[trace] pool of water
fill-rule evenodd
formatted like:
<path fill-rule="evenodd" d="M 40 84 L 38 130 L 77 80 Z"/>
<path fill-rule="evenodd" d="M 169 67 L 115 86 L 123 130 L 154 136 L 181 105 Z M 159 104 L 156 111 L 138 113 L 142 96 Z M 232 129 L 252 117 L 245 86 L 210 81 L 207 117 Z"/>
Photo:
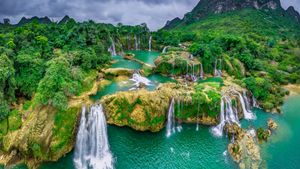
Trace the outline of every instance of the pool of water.
<path fill-rule="evenodd" d="M 121 128 L 114 126 L 108 126 L 108 136 L 111 150 L 115 159 L 115 169 L 144 169 L 142 168 L 152 169 L 160 168 L 169 169 L 179 168 L 181 169 L 198 168 L 213 169 L 217 168 L 224 169 L 233 169 L 238 167 L 232 160 L 230 156 L 225 151 L 229 142 L 225 136 L 222 138 L 216 138 L 210 132 L 208 126 L 200 126 L 200 130 L 196 131 L 196 125 L 183 125 L 183 130 L 172 135 L 171 137 L 167 138 L 165 129 L 157 133 L 143 132 L 138 132 L 126 127 Z M 298 169 L 300 165 L 300 96 L 295 96 L 287 99 L 282 108 L 284 114 L 280 115 L 274 115 L 266 113 L 259 109 L 253 109 L 257 116 L 257 120 L 253 121 L 242 120 L 242 125 L 244 128 L 253 127 L 257 128 L 267 126 L 266 122 L 269 118 L 273 118 L 277 122 L 279 126 L 278 130 L 271 136 L 269 142 L 261 144 L 263 163 L 264 168 L 279 169 Z M 44 169 L 73 169 L 73 151 L 56 162 L 45 163 L 39 168 Z M 118 82 L 114 81 L 100 91 L 92 98 L 97 100 L 106 95 L 115 93 L 118 91 L 124 91 L 129 89 L 130 85 L 125 82 Z M 172 79 L 161 75 L 151 75 L 147 78 L 155 84 L 146 89 L 153 90 L 161 83 L 172 81 Z M 121 60 L 120 56 L 115 56 L 115 60 Z M 22 169 L 27 167 L 19 166 L 15 169 Z M 134 69 L 133 65 L 127 66 Z"/>
<path fill-rule="evenodd" d="M 124 80 L 126 81 L 113 81 L 108 85 L 104 87 L 104 88 L 97 92 L 97 94 L 91 97 L 94 100 L 98 100 L 102 98 L 102 97 L 106 95 L 113 94 L 120 91 L 127 91 L 132 87 L 133 83 L 129 80 Z M 154 74 L 147 77 L 151 82 L 152 82 L 150 86 L 146 86 L 146 89 L 150 91 L 154 90 L 162 83 L 172 82 L 176 82 L 176 81 L 168 77 L 157 74 Z"/>
<path fill-rule="evenodd" d="M 195 125 L 183 125 L 183 130 L 166 139 L 165 130 L 163 130 L 158 133 L 142 132 L 138 132 L 126 127 L 122 128 L 114 126 L 108 126 L 108 135 L 110 143 L 110 147 L 114 157 L 115 157 L 115 168 L 120 169 L 140 169 L 145 168 L 149 169 L 160 168 L 196 168 L 221 168 L 228 169 L 237 168 L 237 166 L 231 161 L 229 156 L 222 154 L 226 149 L 229 140 L 225 138 L 219 139 L 214 138 L 209 131 L 209 128 L 205 126 L 201 126 L 197 132 Z M 41 166 L 42 169 L 49 169 L 53 168 L 60 169 L 69 169 L 74 168 L 72 159 L 74 154 L 72 152 L 55 163 L 46 163 Z"/>
<path fill-rule="evenodd" d="M 132 53 L 135 55 L 134 57 L 139 60 L 150 65 L 155 66 L 154 62 L 155 60 L 160 54 L 159 52 L 155 52 L 151 51 L 152 52 L 140 50 L 136 51 L 135 50 L 133 51 L 127 51 L 125 52 Z"/>
<path fill-rule="evenodd" d="M 113 58 L 112 59 L 116 61 L 116 62 L 112 64 L 111 68 L 121 68 L 132 69 L 136 70 L 141 69 L 142 65 L 140 63 L 133 61 L 124 59 L 122 56 L 116 55 L 118 56 L 113 56 Z"/>
<path fill-rule="evenodd" d="M 219 138 L 215 138 L 209 131 L 209 127 L 203 126 L 196 132 L 196 125 L 183 125 L 183 130 L 174 134 L 168 138 L 165 135 L 165 129 L 157 133 L 143 132 L 138 132 L 125 127 L 123 128 L 112 126 L 108 126 L 108 135 L 112 152 L 115 158 L 115 167 L 118 169 L 125 169 L 129 168 L 134 169 L 145 168 L 149 169 L 160 168 L 205 168 L 209 169 L 222 168 L 222 169 L 237 168 L 237 165 L 233 163 L 228 154 L 224 153 L 227 147 L 228 141 L 227 137 Z M 252 126 L 256 127 L 266 127 L 266 121 L 271 117 L 279 124 L 279 128 L 271 137 L 268 143 L 263 143 L 261 146 L 262 150 L 263 166 L 267 168 L 276 169 L 298 169 L 300 165 L 300 111 L 300 96 L 288 98 L 283 107 L 283 115 L 273 115 L 262 111 L 258 109 L 253 110 L 257 116 L 257 121 L 250 121 L 242 120 L 242 127 Z M 74 168 L 72 161 L 73 154 L 71 153 L 55 163 L 46 163 L 40 168 L 45 169 L 55 168 L 59 169 L 68 168 Z"/>

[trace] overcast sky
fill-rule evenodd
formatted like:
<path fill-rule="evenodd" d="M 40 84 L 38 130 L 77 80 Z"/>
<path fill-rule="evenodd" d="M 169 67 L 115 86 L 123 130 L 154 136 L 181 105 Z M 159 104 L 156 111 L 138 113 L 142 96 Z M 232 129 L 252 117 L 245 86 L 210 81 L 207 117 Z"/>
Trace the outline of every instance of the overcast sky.
<path fill-rule="evenodd" d="M 178 17 L 182 17 L 187 12 L 191 11 L 200 0 L 0 0 L 0 21 L 4 18 L 9 18 L 12 23 L 17 23 L 22 16 L 28 17 L 37 16 L 41 17 L 43 16 L 47 16 L 56 21 L 60 19 L 65 15 L 68 15 L 78 21 L 82 21 L 91 19 L 97 22 L 114 23 L 112 24 L 120 23 L 134 25 L 145 22 L 153 31 L 165 25 L 166 21 Z M 300 12 L 300 0 L 282 0 L 282 5 L 286 8 L 292 5 Z"/>

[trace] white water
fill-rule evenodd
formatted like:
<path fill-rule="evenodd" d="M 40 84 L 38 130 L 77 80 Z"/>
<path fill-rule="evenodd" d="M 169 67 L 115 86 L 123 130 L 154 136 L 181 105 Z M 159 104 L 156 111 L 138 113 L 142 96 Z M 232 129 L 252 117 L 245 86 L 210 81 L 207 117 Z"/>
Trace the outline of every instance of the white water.
<path fill-rule="evenodd" d="M 237 109 L 234 106 L 233 108 L 231 97 L 227 95 L 226 94 L 222 96 L 221 101 L 221 108 L 220 117 L 220 121 L 219 125 L 216 126 L 212 128 L 212 132 L 215 136 L 220 137 L 223 135 L 223 129 L 226 123 L 230 124 L 234 124 L 234 123 L 240 126 L 240 122 L 239 121 Z"/>
<path fill-rule="evenodd" d="M 256 117 L 250 109 L 251 109 L 249 100 L 248 99 L 246 95 L 244 94 L 245 96 L 244 97 L 238 92 L 234 90 L 232 91 L 237 94 L 241 103 L 244 116 L 244 118 L 248 120 L 252 120 L 256 119 Z"/>
<path fill-rule="evenodd" d="M 166 53 L 167 52 L 167 48 L 169 47 L 165 46 L 163 49 L 162 53 Z"/>
<path fill-rule="evenodd" d="M 79 130 L 77 136 L 75 151 L 74 158 L 74 164 L 77 169 L 113 169 L 114 160 L 109 148 L 109 144 L 107 136 L 107 128 L 106 121 L 103 110 L 102 105 L 95 105 L 90 108 L 90 112 L 88 114 L 85 107 L 82 108 L 82 113 Z"/>
<path fill-rule="evenodd" d="M 153 51 L 152 50 L 152 36 L 150 36 L 149 39 L 149 45 L 148 43 L 149 47 L 149 52 Z"/>
<path fill-rule="evenodd" d="M 219 69 L 217 69 L 218 65 L 218 60 L 215 61 L 214 72 L 214 76 L 217 77 L 222 77 L 222 71 Z M 221 60 L 220 63 L 221 65 Z"/>
<path fill-rule="evenodd" d="M 138 39 L 137 40 L 137 35 L 134 36 L 135 44 L 135 50 L 138 50 L 139 46 Z"/>
<path fill-rule="evenodd" d="M 203 79 L 204 79 L 204 75 L 203 66 L 201 62 L 200 65 L 200 78 Z"/>
<path fill-rule="evenodd" d="M 115 44 L 113 39 L 111 37 L 110 40 L 111 38 L 111 43 L 112 43 L 110 48 L 108 50 L 111 54 L 112 56 L 116 56 L 117 55 L 116 50 Z"/>
<path fill-rule="evenodd" d="M 244 98 L 239 92 L 234 89 L 231 89 L 222 95 L 221 102 L 220 122 L 219 124 L 211 129 L 212 132 L 215 136 L 220 137 L 223 135 L 223 129 L 226 123 L 232 124 L 234 123 L 240 126 L 240 124 L 238 114 L 237 107 L 232 105 L 232 99 L 233 97 L 239 99 L 239 101 L 241 105 L 243 113 L 245 119 L 250 120 L 252 120 L 256 118 L 255 114 L 250 110 L 251 108 L 248 97 L 244 93 Z M 249 105 L 249 108 L 247 109 L 246 105 Z"/>
<path fill-rule="evenodd" d="M 199 131 L 199 117 L 200 107 L 200 103 L 198 102 L 197 116 L 196 119 L 196 131 Z"/>
<path fill-rule="evenodd" d="M 168 115 L 166 130 L 166 136 L 169 137 L 173 134 L 171 133 L 175 133 L 176 132 L 175 127 L 175 118 L 174 111 L 175 101 L 173 97 L 172 99 L 169 106 Z M 181 128 L 178 129 L 181 131 Z"/>
<path fill-rule="evenodd" d="M 132 88 L 129 90 L 135 90 L 141 87 L 141 84 L 145 84 L 143 85 L 149 86 L 153 85 L 151 81 L 145 77 L 141 76 L 140 73 L 136 72 L 136 74 L 135 72 L 130 80 L 131 81 L 134 83 Z"/>
<path fill-rule="evenodd" d="M 252 97 L 252 107 L 259 108 L 260 108 L 260 107 L 256 99 L 253 94 L 254 93 L 251 93 Z"/>

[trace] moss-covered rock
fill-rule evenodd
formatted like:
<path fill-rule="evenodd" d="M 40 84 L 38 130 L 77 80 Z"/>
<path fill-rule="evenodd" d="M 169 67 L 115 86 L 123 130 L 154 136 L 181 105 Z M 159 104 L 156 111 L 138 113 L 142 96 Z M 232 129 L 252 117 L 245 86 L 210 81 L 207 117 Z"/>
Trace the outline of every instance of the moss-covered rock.
<path fill-rule="evenodd" d="M 105 73 L 105 78 L 109 79 L 113 79 L 120 76 L 131 76 L 134 72 L 134 70 L 122 68 L 109 68 L 111 69 L 107 69 L 103 70 L 104 75 Z"/>
<path fill-rule="evenodd" d="M 234 138 L 232 142 L 228 145 L 228 151 L 231 156 L 235 162 L 239 164 L 239 168 L 243 169 L 247 168 L 252 169 L 257 169 L 261 167 L 261 161 L 260 149 L 258 145 L 257 146 L 256 138 L 252 133 L 241 128 L 238 125 L 234 124 L 228 124 L 225 126 L 225 130 L 229 133 L 227 134 L 232 138 Z"/>
<path fill-rule="evenodd" d="M 172 51 L 165 53 L 158 57 L 155 61 L 156 69 L 155 67 L 155 72 L 165 74 L 170 74 L 179 76 L 180 75 L 193 74 L 199 75 L 200 73 L 200 69 L 201 69 L 199 60 L 196 58 L 191 58 L 189 53 L 188 52 L 180 51 Z"/>
<path fill-rule="evenodd" d="M 40 107 L 29 113 L 23 123 L 21 128 L 15 131 L 9 132 L 3 139 L 3 151 L 9 155 L 13 152 L 18 152 L 13 156 L 6 159 L 5 164 L 8 165 L 12 163 L 12 161 L 15 157 L 19 157 L 20 160 L 25 159 L 26 164 L 29 164 L 30 168 L 36 168 L 38 164 L 42 161 L 56 161 L 65 154 L 71 151 L 73 147 L 75 139 L 76 127 L 80 112 L 80 108 L 76 107 L 69 108 L 65 111 L 60 111 L 58 112 L 54 109 L 50 107 Z"/>
<path fill-rule="evenodd" d="M 194 86 L 188 86 L 170 83 L 160 85 L 156 91 L 139 90 L 135 92 L 120 92 L 113 95 L 109 95 L 102 98 L 101 102 L 103 105 L 107 118 L 108 124 L 114 124 L 118 126 L 128 126 L 136 130 L 143 131 L 148 130 L 154 132 L 160 131 L 163 128 L 166 121 L 170 101 L 173 97 L 176 101 L 175 110 L 175 116 L 178 121 L 190 123 L 194 123 L 198 122 L 202 124 L 211 125 L 217 124 L 217 120 L 216 118 L 220 111 L 219 109 L 220 101 L 220 91 L 211 86 L 202 91 L 196 90 Z M 201 98 L 197 96 L 201 94 Z"/>

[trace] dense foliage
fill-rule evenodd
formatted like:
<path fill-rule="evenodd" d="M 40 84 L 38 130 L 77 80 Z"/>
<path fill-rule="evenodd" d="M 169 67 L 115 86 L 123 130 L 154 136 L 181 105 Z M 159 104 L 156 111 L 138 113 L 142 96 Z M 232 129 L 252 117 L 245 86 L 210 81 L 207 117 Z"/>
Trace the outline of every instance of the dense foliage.
<path fill-rule="evenodd" d="M 213 73 L 216 62 L 222 63 L 217 65 L 217 68 L 222 70 L 242 81 L 245 86 L 262 102 L 262 106 L 269 110 L 280 105 L 286 92 L 279 86 L 291 83 L 300 83 L 300 26 L 291 17 L 282 15 L 277 11 L 268 11 L 247 9 L 220 14 L 212 15 L 192 24 L 177 27 L 171 30 L 161 30 L 156 33 L 157 42 L 162 45 L 182 45 L 187 46 L 190 52 L 201 60 L 205 73 Z"/>
<path fill-rule="evenodd" d="M 76 23 L 72 18 L 60 24 L 53 23 L 43 24 L 39 23 L 36 18 L 31 21 L 21 26 L 3 25 L 0 28 L 0 121 L 8 117 L 12 104 L 22 98 L 29 100 L 34 99 L 34 105 L 49 105 L 59 110 L 66 110 L 67 106 L 68 98 L 75 95 L 78 95 L 91 87 L 90 83 L 86 83 L 85 79 L 94 79 L 88 76 L 97 76 L 93 72 L 102 68 L 112 59 L 108 50 L 113 40 L 118 42 L 123 41 L 130 36 L 132 40 L 135 35 L 146 40 L 146 37 L 140 35 L 148 35 L 149 30 L 145 24 L 134 26 L 125 26 L 120 24 L 116 27 L 109 24 L 98 24 L 91 21 L 80 23 Z M 121 49 L 120 43 L 116 46 Z"/>

